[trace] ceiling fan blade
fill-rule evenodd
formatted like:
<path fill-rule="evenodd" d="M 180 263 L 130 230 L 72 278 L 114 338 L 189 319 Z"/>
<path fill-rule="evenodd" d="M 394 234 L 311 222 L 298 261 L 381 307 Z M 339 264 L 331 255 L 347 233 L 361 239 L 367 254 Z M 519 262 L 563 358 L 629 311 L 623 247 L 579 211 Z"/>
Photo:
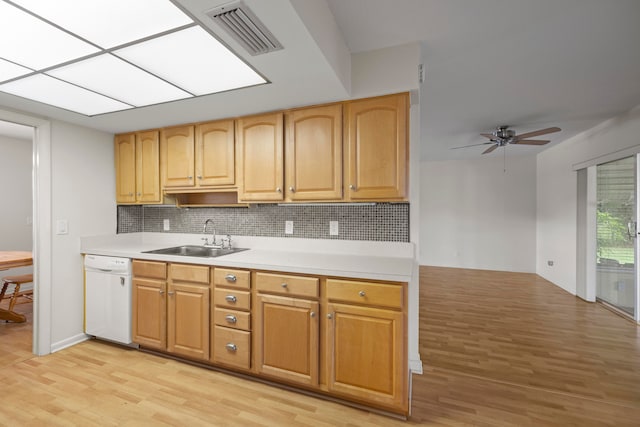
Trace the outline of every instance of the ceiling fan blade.
<path fill-rule="evenodd" d="M 536 131 L 525 133 L 520 135 L 516 135 L 516 140 L 521 140 L 536 136 L 557 132 L 562 130 L 561 129 L 557 127 L 551 127 L 549 128 L 543 129 Z"/>
<path fill-rule="evenodd" d="M 490 153 L 496 149 L 497 147 L 498 149 L 498 144 L 495 144 L 491 147 L 490 147 L 481 154 L 486 154 Z"/>
<path fill-rule="evenodd" d="M 493 142 L 486 142 L 484 143 L 474 144 L 470 145 L 455 147 L 449 148 L 452 149 L 458 149 L 471 147 L 483 145 L 494 144 Z"/>
<path fill-rule="evenodd" d="M 494 138 L 494 135 L 489 133 L 481 133 L 480 135 L 490 139 Z"/>
<path fill-rule="evenodd" d="M 549 140 L 519 140 L 515 142 L 514 143 L 514 144 L 525 145 L 544 145 L 550 142 Z"/>

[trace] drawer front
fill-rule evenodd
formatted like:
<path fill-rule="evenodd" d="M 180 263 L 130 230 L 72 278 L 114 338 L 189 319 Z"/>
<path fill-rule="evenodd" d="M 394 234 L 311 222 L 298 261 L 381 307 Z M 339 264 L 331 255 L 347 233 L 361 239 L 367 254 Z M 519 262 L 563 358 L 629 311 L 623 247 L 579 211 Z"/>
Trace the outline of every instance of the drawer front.
<path fill-rule="evenodd" d="M 235 309 L 250 310 L 251 304 L 250 292 L 244 291 L 239 291 L 234 289 L 214 288 L 214 305 L 222 307 L 226 307 Z"/>
<path fill-rule="evenodd" d="M 403 286 L 399 284 L 388 284 L 332 279 L 327 279 L 327 299 L 333 300 L 357 303 L 362 304 L 388 307 L 401 309 L 403 306 Z"/>
<path fill-rule="evenodd" d="M 209 284 L 209 267 L 207 266 L 180 264 L 170 264 L 169 268 L 170 270 L 170 276 L 173 281 L 190 282 L 200 283 L 205 284 Z"/>
<path fill-rule="evenodd" d="M 213 362 L 245 369 L 250 369 L 250 343 L 251 333 L 244 331 L 217 326 L 215 326 L 214 334 L 213 355 Z"/>
<path fill-rule="evenodd" d="M 217 325 L 231 328 L 236 329 L 246 330 L 250 330 L 250 313 L 241 311 L 225 309 L 216 307 L 214 310 L 214 323 Z"/>
<path fill-rule="evenodd" d="M 256 287 L 257 291 L 276 293 L 284 295 L 293 295 L 309 297 L 318 297 L 319 293 L 319 279 L 315 278 L 264 273 L 256 273 Z"/>
<path fill-rule="evenodd" d="M 167 275 L 167 265 L 165 262 L 149 261 L 137 260 L 133 260 L 132 267 L 133 275 L 136 277 L 142 277 L 160 279 L 166 279 Z"/>
<path fill-rule="evenodd" d="M 250 271 L 221 268 L 218 267 L 213 270 L 213 281 L 214 285 L 233 287 L 246 289 L 250 288 Z"/>

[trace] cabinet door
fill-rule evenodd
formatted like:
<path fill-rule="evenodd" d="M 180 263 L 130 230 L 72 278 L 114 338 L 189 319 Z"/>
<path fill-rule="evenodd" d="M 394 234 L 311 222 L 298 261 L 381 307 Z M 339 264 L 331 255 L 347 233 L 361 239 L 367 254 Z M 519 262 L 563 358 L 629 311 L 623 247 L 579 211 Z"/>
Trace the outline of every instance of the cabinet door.
<path fill-rule="evenodd" d="M 194 126 L 182 126 L 163 129 L 161 135 L 161 155 L 163 182 L 163 187 L 191 187 L 195 185 L 194 174 L 195 165 L 194 156 Z"/>
<path fill-rule="evenodd" d="M 115 147 L 116 188 L 116 199 L 117 203 L 136 203 L 136 163 L 135 159 L 136 151 L 135 134 L 130 134 L 116 135 L 114 143 Z"/>
<path fill-rule="evenodd" d="M 327 307 L 329 318 L 327 323 L 329 376 L 328 389 L 333 392 L 404 411 L 408 411 L 406 355 L 403 328 L 403 313 L 396 311 L 330 303 Z"/>
<path fill-rule="evenodd" d="M 166 303 L 165 294 L 166 282 L 157 280 L 153 280 L 134 278 L 132 283 L 133 287 L 132 304 L 132 333 L 134 342 L 146 347 L 150 347 L 163 350 L 166 348 Z"/>
<path fill-rule="evenodd" d="M 255 116 L 238 119 L 236 137 L 239 173 L 238 178 L 238 199 L 242 201 L 278 201 L 283 200 L 283 113 L 276 113 L 267 115 Z"/>
<path fill-rule="evenodd" d="M 256 341 L 255 358 L 257 369 L 259 373 L 283 379 L 292 382 L 313 386 L 318 386 L 319 352 L 319 337 L 318 310 L 320 305 L 316 302 L 293 298 L 258 294 L 257 299 Z"/>
<path fill-rule="evenodd" d="M 198 186 L 210 186 L 231 185 L 235 184 L 235 153 L 234 120 L 220 121 L 200 124 L 196 126 L 196 177 Z"/>
<path fill-rule="evenodd" d="M 136 200 L 141 203 L 158 203 L 161 201 L 160 183 L 159 141 L 159 132 L 154 130 L 154 131 L 141 132 L 136 134 Z"/>
<path fill-rule="evenodd" d="M 347 167 L 345 187 L 345 198 L 349 200 L 406 200 L 407 195 L 408 137 L 408 94 L 401 94 L 349 102 L 345 104 L 345 132 L 347 156 Z"/>
<path fill-rule="evenodd" d="M 286 186 L 286 200 L 294 201 L 311 200 L 341 200 L 342 196 L 342 104 L 325 106 L 298 110 L 287 113 L 285 120 L 286 126 L 285 156 Z"/>
<path fill-rule="evenodd" d="M 208 360 L 209 356 L 209 288 L 204 286 L 191 285 L 179 283 L 170 283 L 168 289 L 168 317 L 167 321 L 168 329 L 168 342 L 167 351 L 191 358 Z"/>

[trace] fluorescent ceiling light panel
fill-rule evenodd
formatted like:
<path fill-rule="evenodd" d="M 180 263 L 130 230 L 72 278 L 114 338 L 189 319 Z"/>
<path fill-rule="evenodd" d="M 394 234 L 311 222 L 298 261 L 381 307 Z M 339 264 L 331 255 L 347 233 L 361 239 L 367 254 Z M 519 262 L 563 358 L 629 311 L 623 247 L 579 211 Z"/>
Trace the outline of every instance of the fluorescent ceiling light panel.
<path fill-rule="evenodd" d="M 0 85 L 0 91 L 5 92 L 26 98 L 84 114 L 87 115 L 92 115 L 132 108 L 132 106 L 126 104 L 73 85 L 42 74 L 39 74 L 4 84 Z"/>
<path fill-rule="evenodd" d="M 15 64 L 11 62 L 0 59 L 0 82 L 31 73 L 32 71 L 31 69 Z"/>
<path fill-rule="evenodd" d="M 103 48 L 107 49 L 164 32 L 176 28 L 186 25 L 193 24 L 193 20 L 168 0 L 12 0 L 13 2 Z"/>
<path fill-rule="evenodd" d="M 110 54 L 104 54 L 46 72 L 47 74 L 138 107 L 192 97 L 192 95 L 160 79 L 153 75 Z"/>
<path fill-rule="evenodd" d="M 97 52 L 97 48 L 50 25 L 0 0 L 0 40 L 4 41 L 0 45 L 0 57 L 21 65 L 37 70 L 55 65 Z"/>
<path fill-rule="evenodd" d="M 114 51 L 115 54 L 159 76 L 196 95 L 203 95 L 237 88 L 265 83 L 264 79 L 208 33 L 199 27 L 192 27 Z"/>

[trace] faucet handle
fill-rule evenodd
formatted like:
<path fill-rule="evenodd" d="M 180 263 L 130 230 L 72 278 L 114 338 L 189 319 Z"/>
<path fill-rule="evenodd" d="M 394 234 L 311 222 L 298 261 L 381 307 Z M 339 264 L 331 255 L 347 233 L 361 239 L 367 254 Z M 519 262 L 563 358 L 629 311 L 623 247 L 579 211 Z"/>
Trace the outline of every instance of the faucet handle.
<path fill-rule="evenodd" d="M 206 237 L 202 237 L 200 240 L 204 241 L 204 245 L 206 246 L 209 245 L 208 237 L 204 236 Z"/>

